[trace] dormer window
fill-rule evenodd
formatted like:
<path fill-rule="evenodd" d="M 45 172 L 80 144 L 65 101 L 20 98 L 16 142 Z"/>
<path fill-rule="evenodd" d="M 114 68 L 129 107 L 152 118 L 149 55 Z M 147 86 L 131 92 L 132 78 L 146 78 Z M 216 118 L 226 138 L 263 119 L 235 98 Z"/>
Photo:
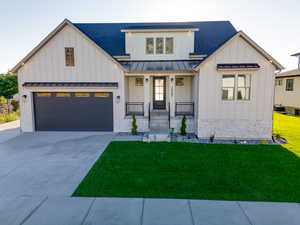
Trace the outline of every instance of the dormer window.
<path fill-rule="evenodd" d="M 164 38 L 156 38 L 156 54 L 163 54 L 164 52 Z"/>
<path fill-rule="evenodd" d="M 154 54 L 154 38 L 146 38 L 146 54 Z"/>
<path fill-rule="evenodd" d="M 169 54 L 173 54 L 174 52 L 174 38 L 172 37 L 165 37 L 167 38 L 160 37 L 154 38 L 150 37 L 152 38 L 146 38 L 146 54 L 149 55 L 156 55 Z"/>
<path fill-rule="evenodd" d="M 166 47 L 166 54 L 173 54 L 174 49 L 173 45 L 174 45 L 173 41 L 174 42 L 172 37 L 168 37 L 167 39 L 166 37 L 166 45 L 165 43 Z"/>

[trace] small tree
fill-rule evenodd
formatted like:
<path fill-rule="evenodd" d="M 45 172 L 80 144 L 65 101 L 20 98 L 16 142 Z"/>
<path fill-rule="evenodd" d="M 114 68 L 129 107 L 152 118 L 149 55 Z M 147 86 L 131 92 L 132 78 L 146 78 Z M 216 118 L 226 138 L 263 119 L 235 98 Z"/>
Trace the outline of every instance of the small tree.
<path fill-rule="evenodd" d="M 186 116 L 184 115 L 181 122 L 180 134 L 184 136 L 187 134 L 186 129 L 187 128 L 186 123 Z"/>
<path fill-rule="evenodd" d="M 131 134 L 133 135 L 137 135 L 137 129 L 138 127 L 137 126 L 135 114 L 133 114 L 132 117 L 132 123 Z"/>

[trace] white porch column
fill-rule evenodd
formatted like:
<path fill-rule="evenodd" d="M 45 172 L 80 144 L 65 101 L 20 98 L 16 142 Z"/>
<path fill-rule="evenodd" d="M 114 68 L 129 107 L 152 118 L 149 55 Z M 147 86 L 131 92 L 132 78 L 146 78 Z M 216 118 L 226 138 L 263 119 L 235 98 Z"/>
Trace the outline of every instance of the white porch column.
<path fill-rule="evenodd" d="M 150 77 L 149 75 L 145 75 L 144 78 L 144 116 L 147 117 L 148 117 L 149 111 L 148 107 L 149 109 L 150 97 Z"/>
<path fill-rule="evenodd" d="M 169 111 L 170 109 L 170 115 L 171 117 L 175 117 L 175 75 L 170 75 L 169 78 L 170 79 L 169 82 L 169 95 L 170 107 Z"/>

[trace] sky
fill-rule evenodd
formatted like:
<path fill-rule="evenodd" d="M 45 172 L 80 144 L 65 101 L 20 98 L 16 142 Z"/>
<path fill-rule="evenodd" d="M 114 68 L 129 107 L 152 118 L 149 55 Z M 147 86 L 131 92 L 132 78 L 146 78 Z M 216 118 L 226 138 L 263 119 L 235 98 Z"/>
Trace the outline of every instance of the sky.
<path fill-rule="evenodd" d="M 12 68 L 61 22 L 66 18 L 73 22 L 165 22 L 229 20 L 237 30 L 242 30 L 264 49 L 283 65 L 288 70 L 297 68 L 297 58 L 289 56 L 294 53 L 300 52 L 300 4 L 299 0 L 253 0 L 249 1 L 243 0 L 0 0 L 0 73 L 4 73 Z"/>

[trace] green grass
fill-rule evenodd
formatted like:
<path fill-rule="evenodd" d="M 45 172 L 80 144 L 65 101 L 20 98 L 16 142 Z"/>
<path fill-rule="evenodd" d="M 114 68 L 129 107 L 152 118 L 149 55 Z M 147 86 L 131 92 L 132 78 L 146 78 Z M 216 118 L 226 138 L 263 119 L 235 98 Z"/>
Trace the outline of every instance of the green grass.
<path fill-rule="evenodd" d="M 15 112 L 14 112 L 10 114 L 4 116 L 0 116 L 0 124 L 9 122 L 17 120 L 20 118 L 20 113 L 21 112 L 17 111 Z"/>
<path fill-rule="evenodd" d="M 280 134 L 280 135 L 288 140 L 288 144 L 282 145 L 290 151 L 294 153 L 298 156 L 300 157 L 300 118 L 298 117 L 288 116 L 276 113 L 274 115 L 274 133 L 276 134 Z"/>
<path fill-rule="evenodd" d="M 112 142 L 98 160 L 78 187 L 72 196 L 103 197 L 132 197 L 165 198 L 209 199 L 228 200 L 295 202 L 300 202 L 300 158 L 295 155 L 300 153 L 300 119 L 298 118 L 275 114 L 275 132 L 288 139 L 290 143 L 282 146 L 258 145 L 218 145 L 183 143 L 154 143 L 132 142 Z"/>

